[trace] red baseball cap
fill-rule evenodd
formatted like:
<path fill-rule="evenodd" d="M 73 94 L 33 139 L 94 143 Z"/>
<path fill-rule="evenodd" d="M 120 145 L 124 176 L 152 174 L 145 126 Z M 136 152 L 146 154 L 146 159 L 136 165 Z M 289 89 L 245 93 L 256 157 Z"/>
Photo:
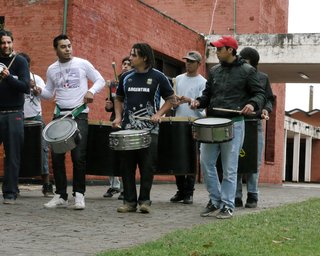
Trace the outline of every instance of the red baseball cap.
<path fill-rule="evenodd" d="M 238 43 L 236 39 L 235 39 L 231 36 L 222 36 L 222 38 L 221 38 L 216 41 L 211 42 L 210 44 L 215 47 L 219 48 L 228 46 L 229 47 L 233 48 L 233 49 L 237 50 L 238 46 Z"/>

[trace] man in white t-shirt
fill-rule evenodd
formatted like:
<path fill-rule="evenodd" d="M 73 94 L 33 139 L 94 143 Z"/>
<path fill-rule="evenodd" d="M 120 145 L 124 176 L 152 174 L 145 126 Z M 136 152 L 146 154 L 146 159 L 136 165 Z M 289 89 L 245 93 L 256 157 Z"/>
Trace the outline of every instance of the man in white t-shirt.
<path fill-rule="evenodd" d="M 175 116 L 184 117 L 193 117 L 198 118 L 203 117 L 202 109 L 194 109 L 196 110 L 190 108 L 191 101 L 195 99 L 200 96 L 205 88 L 206 83 L 206 79 L 202 75 L 197 72 L 201 64 L 202 58 L 201 54 L 196 51 L 189 51 L 186 56 L 183 57 L 185 60 L 186 73 L 180 75 L 176 77 L 176 91 L 178 102 L 178 106 L 175 112 Z M 169 200 L 172 202 L 182 202 L 185 204 L 193 204 L 193 194 L 195 182 L 195 175 L 175 175 L 178 192 Z"/>
<path fill-rule="evenodd" d="M 85 208 L 85 203 L 84 199 L 85 189 L 86 159 L 86 153 L 88 129 L 88 115 L 89 109 L 85 104 L 93 102 L 94 94 L 102 90 L 105 85 L 105 81 L 101 75 L 90 62 L 84 59 L 72 56 L 72 45 L 67 35 L 62 34 L 54 38 L 53 43 L 54 48 L 58 57 L 57 61 L 50 65 L 47 71 L 47 80 L 45 88 L 40 91 L 43 98 L 49 99 L 54 97 L 56 105 L 54 115 L 54 119 L 59 119 L 71 111 L 77 109 L 77 114 L 73 115 L 80 133 L 81 138 L 75 148 L 71 150 L 71 155 L 73 166 L 73 189 L 74 203 L 73 208 L 77 210 L 81 210 Z M 47 208 L 68 207 L 67 181 L 65 162 L 65 153 L 58 153 L 52 152 L 52 163 L 56 189 L 54 198 L 43 206 Z M 93 85 L 89 90 L 88 86 L 88 80 L 92 81 Z"/>
<path fill-rule="evenodd" d="M 31 89 L 29 94 L 25 94 L 24 113 L 24 120 L 31 121 L 38 121 L 42 123 L 42 127 L 46 126 L 45 125 L 42 118 L 42 110 L 40 96 L 38 95 L 36 90 Z M 50 182 L 49 177 L 48 154 L 49 150 L 48 145 L 44 139 L 42 139 L 42 162 L 41 175 L 43 184 L 42 191 L 44 197 L 53 196 L 53 188 Z M 39 87 L 43 89 L 45 87 L 45 83 L 41 77 L 37 75 L 30 71 L 30 87 L 35 88 Z M 31 60 L 28 54 L 24 53 L 19 53 L 19 55 L 24 57 L 27 61 L 30 69 L 30 64 Z"/>

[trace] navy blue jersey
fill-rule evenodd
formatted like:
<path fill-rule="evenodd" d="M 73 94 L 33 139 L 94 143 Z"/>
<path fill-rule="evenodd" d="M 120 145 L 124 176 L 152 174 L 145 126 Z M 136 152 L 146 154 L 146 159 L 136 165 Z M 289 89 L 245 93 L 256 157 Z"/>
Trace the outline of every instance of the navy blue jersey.
<path fill-rule="evenodd" d="M 134 118 L 135 116 L 144 117 L 150 117 L 158 111 L 160 107 L 160 101 L 161 97 L 165 99 L 174 94 L 173 90 L 169 81 L 163 73 L 153 68 L 144 73 L 137 73 L 134 69 L 126 73 L 121 77 L 117 91 L 117 96 L 123 99 L 124 106 L 123 111 L 122 127 L 125 129 L 133 129 L 137 130 L 144 129 L 152 129 L 156 127 L 152 122 Z"/>

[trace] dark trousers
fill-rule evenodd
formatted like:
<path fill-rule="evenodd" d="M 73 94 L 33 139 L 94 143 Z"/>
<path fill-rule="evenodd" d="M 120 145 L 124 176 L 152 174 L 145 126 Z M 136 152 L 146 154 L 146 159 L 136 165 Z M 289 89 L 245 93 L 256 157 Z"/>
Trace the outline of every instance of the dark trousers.
<path fill-rule="evenodd" d="M 193 194 L 195 182 L 196 175 L 178 175 L 180 176 L 175 176 L 176 180 L 177 190 L 178 188 L 178 193 L 182 194 L 184 196 L 192 196 Z"/>
<path fill-rule="evenodd" d="M 4 178 L 2 186 L 3 197 L 7 199 L 16 199 L 18 191 L 18 182 L 20 166 L 21 158 L 21 154 L 23 146 L 24 136 L 24 119 L 22 110 L 17 112 L 7 113 L 0 113 L 0 143 L 4 145 L 5 158 L 4 163 Z"/>
<path fill-rule="evenodd" d="M 75 119 L 76 122 L 81 135 L 81 139 L 79 144 L 71 151 L 71 157 L 73 165 L 73 192 L 85 193 L 85 186 L 86 164 L 86 149 L 87 145 L 88 125 L 88 115 L 83 113 L 78 115 Z M 60 194 L 62 198 L 66 200 L 68 196 L 67 191 L 67 180 L 65 162 L 65 153 L 59 154 L 52 152 L 52 160 L 53 172 L 55 181 L 56 189 L 56 194 Z"/>
<path fill-rule="evenodd" d="M 122 153 L 122 163 L 121 165 L 124 194 L 124 202 L 132 206 L 136 206 L 138 202 L 140 204 L 144 203 L 149 205 L 151 204 L 150 197 L 150 193 L 153 181 L 153 173 L 155 166 L 156 153 L 158 136 L 153 134 L 152 135 L 152 141 L 150 147 L 144 149 L 124 151 Z M 137 166 L 138 166 L 140 173 L 140 189 L 139 198 L 137 195 L 135 175 Z"/>

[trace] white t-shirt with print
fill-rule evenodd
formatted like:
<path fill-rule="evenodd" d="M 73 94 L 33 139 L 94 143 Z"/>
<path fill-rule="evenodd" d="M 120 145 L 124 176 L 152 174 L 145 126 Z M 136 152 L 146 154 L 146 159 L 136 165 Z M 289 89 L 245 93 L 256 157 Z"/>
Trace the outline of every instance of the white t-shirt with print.
<path fill-rule="evenodd" d="M 30 90 L 30 94 L 25 94 L 24 113 L 24 118 L 29 118 L 42 115 L 42 110 L 41 105 L 40 96 L 36 96 L 34 95 L 32 90 Z M 45 83 L 43 79 L 39 76 L 30 72 L 30 79 L 34 80 L 37 87 L 40 87 L 42 90 L 45 86 Z"/>
<path fill-rule="evenodd" d="M 101 75 L 93 66 L 90 62 L 84 59 L 76 57 L 73 57 L 70 61 L 63 63 L 57 61 L 50 65 L 47 71 L 47 80 L 45 88 L 42 91 L 41 95 L 43 98 L 50 99 L 55 95 L 55 101 L 58 106 L 62 109 L 72 109 L 83 104 L 83 100 L 86 93 L 89 91 L 94 94 L 102 90 L 105 85 L 105 81 Z M 92 87 L 89 90 L 88 85 L 88 80 L 92 81 L 93 83 Z M 82 113 L 88 113 L 89 111 L 88 106 Z"/>

